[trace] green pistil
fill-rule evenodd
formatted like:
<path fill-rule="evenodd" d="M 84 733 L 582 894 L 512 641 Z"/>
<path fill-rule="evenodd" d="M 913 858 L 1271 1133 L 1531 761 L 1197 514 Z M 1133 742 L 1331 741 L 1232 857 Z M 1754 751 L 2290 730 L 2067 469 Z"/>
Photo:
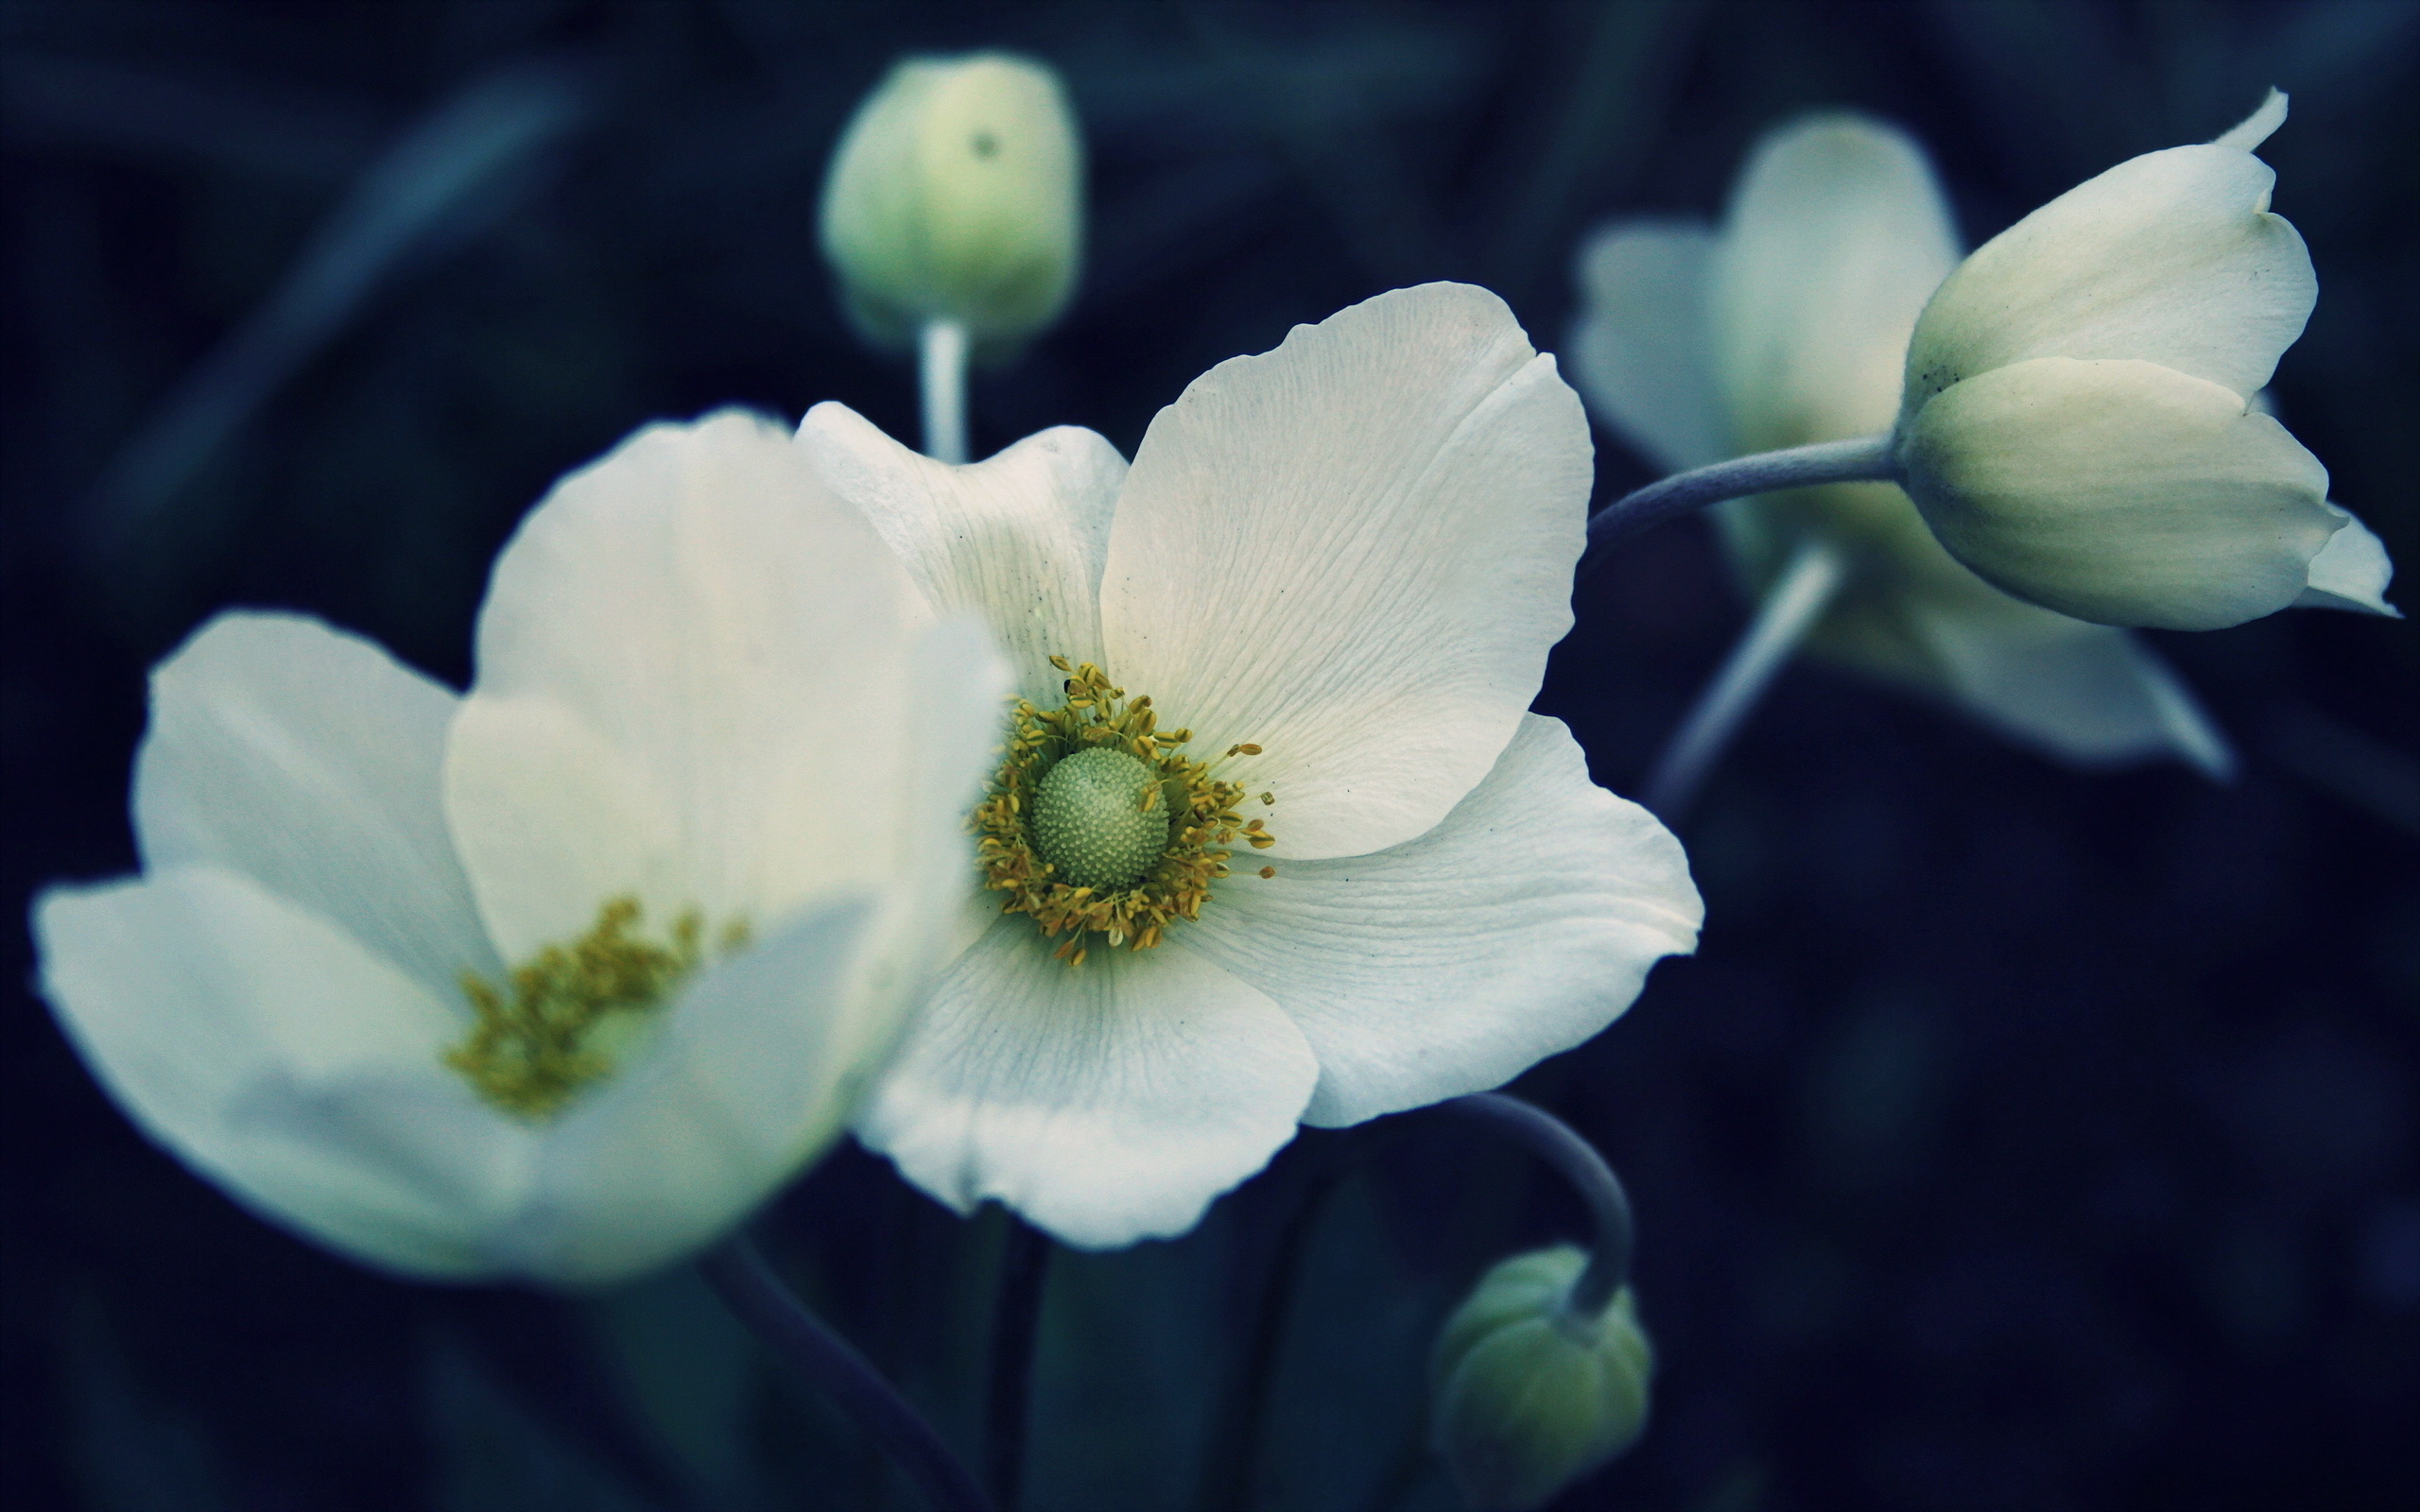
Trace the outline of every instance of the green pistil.
<path fill-rule="evenodd" d="M 1126 887 L 1161 856 L 1169 840 L 1169 809 L 1156 774 L 1143 761 L 1119 749 L 1098 747 L 1071 753 L 1053 765 L 1037 786 L 1030 829 L 1036 850 L 1069 885 L 1106 889 Z"/>

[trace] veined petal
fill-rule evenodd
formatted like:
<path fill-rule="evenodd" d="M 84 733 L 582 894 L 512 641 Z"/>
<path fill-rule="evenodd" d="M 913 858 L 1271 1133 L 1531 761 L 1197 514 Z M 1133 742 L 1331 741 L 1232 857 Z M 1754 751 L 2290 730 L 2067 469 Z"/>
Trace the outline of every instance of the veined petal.
<path fill-rule="evenodd" d="M 2025 745 L 2083 767 L 2116 765 L 2170 754 L 2218 782 L 2231 779 L 2237 764 L 2230 745 L 2187 688 L 2155 654 L 2125 630 L 2083 622 L 1995 593 L 1998 603 L 1983 607 L 1931 596 L 1911 598 L 1904 608 L 1909 624 L 1943 671 L 1948 695 L 1974 716 Z"/>
<path fill-rule="evenodd" d="M 1582 313 L 1573 328 L 1568 354 L 1572 377 L 1597 416 L 1651 462 L 1670 472 L 1696 468 L 1732 455 L 1730 419 L 1723 409 L 1712 359 L 1706 284 L 1715 238 L 1709 228 L 1691 222 L 1635 221 L 1601 227 L 1582 248 L 1577 269 Z"/>
<path fill-rule="evenodd" d="M 1102 1249 L 1187 1230 L 1214 1197 L 1253 1174 L 1291 1136 L 1320 1070 L 1295 1023 L 1262 993 L 1172 941 L 1145 954 L 1098 949 L 1081 968 L 1068 969 L 1024 918 L 1003 919 L 948 971 L 857 1126 L 861 1140 L 894 1160 L 908 1179 L 962 1212 L 995 1197 L 1070 1245 Z"/>
<path fill-rule="evenodd" d="M 934 609 L 977 615 L 993 627 L 1015 668 L 1019 693 L 1046 709 L 1060 703 L 1062 675 L 1047 665 L 1050 655 L 1100 662 L 1099 586 L 1110 524 L 1127 463 L 1104 438 L 1080 427 L 1057 427 L 1028 438 L 987 460 L 964 467 L 937 462 L 902 446 L 842 404 L 827 402 L 807 412 L 798 438 L 826 486 L 867 516 Z"/>
<path fill-rule="evenodd" d="M 2214 144 L 2171 148 L 2129 160 L 2043 206 L 1975 251 L 1942 286 L 1920 317 L 1907 357 L 1904 414 L 1962 380 L 2032 358 L 2135 359 L 2156 363 L 2247 396 L 2266 386 L 2280 354 L 2301 333 L 2316 299 L 2316 277 L 2298 232 L 2268 208 L 2274 174 L 2267 165 L 2237 147 Z"/>
<path fill-rule="evenodd" d="M 1185 933 L 1186 946 L 1266 993 L 1293 1018 L 1318 1057 L 1321 1078 L 1304 1122 L 1340 1125 L 1499 1085 L 1539 1059 L 1588 1040 L 1632 1003 L 1658 957 L 1692 951 L 1703 912 L 1680 844 L 1648 811 L 1590 783 L 1581 751 L 1560 721 L 1529 714 L 1491 773 L 1429 833 L 1375 855 L 1281 865 L 1273 878 L 1234 878 Z"/>
<path fill-rule="evenodd" d="M 1570 573 L 1582 545 L 1592 452 L 1581 404 L 1493 293 L 1443 283 L 1383 294 L 1291 334 L 1275 352 L 1219 363 L 1153 420 L 1118 502 L 1103 584 L 1102 625 L 1111 676 L 1197 733 L 1193 750 L 1214 758 L 1234 743 L 1255 742 L 1267 751 L 1234 769 L 1241 781 L 1276 791 L 1276 856 L 1362 854 L 1426 833 L 1493 766 L 1539 685 L 1547 651 L 1570 627 Z"/>
<path fill-rule="evenodd" d="M 1736 449 L 1759 451 L 1870 434 L 1889 428 L 1896 412 L 1908 339 L 1927 301 L 1960 261 L 1957 232 L 1925 156 L 1903 133 L 1858 116 L 1826 113 L 1766 137 L 1752 157 L 1736 190 L 1713 261 L 1709 304 L 1718 371 L 1729 405 Z"/>
<path fill-rule="evenodd" d="M 2309 564 L 2306 587 L 2293 602 L 2296 607 L 2331 608 L 2401 618 L 2401 611 L 2384 600 L 2383 594 L 2393 576 L 2393 566 L 2383 542 L 2349 512 L 2331 503 L 2324 507 L 2341 519 L 2341 524 Z"/>
<path fill-rule="evenodd" d="M 597 463 L 562 480 L 527 520 L 500 558 L 478 627 L 478 674 L 447 757 L 447 804 L 457 841 L 491 927 L 507 955 L 589 927 L 605 897 L 632 890 L 675 911 L 696 908 L 713 929 L 739 919 L 765 930 L 818 897 L 887 883 L 896 866 L 907 705 L 921 695 L 906 675 L 916 603 L 903 569 L 862 517 L 829 492 L 784 429 L 761 418 L 727 411 L 690 425 L 649 425 Z"/>
<path fill-rule="evenodd" d="M 666 1009 L 661 1030 L 621 1073 L 544 1128 L 533 1191 L 496 1244 L 515 1272 L 543 1280 L 586 1287 L 631 1278 L 698 1249 L 738 1222 L 831 1141 L 855 1112 L 872 1072 L 851 1017 L 863 974 L 873 908 L 862 898 L 829 902 L 702 972 Z"/>
<path fill-rule="evenodd" d="M 447 730 L 459 698 L 371 643 L 300 615 L 230 612 L 216 617 L 152 672 L 150 724 L 137 758 L 131 807 L 146 863 L 152 870 L 199 864 L 240 873 L 305 912 L 317 915 L 441 995 L 451 995 L 461 971 L 494 975 L 499 969 L 445 824 L 440 780 Z"/>
<path fill-rule="evenodd" d="M 527 1170 L 527 1135 L 481 1106 L 440 1059 L 468 1017 L 339 931 L 233 871 L 177 866 L 138 881 L 44 894 L 34 913 L 47 997 L 88 1064 L 148 1135 L 267 1218 L 377 1265 L 424 1277 L 469 1277 L 493 1273 L 486 1227 L 517 1203 Z M 331 1111 L 374 1138 L 326 1138 Z"/>
<path fill-rule="evenodd" d="M 2339 524 L 2325 507 L 2326 471 L 2272 418 L 2245 412 L 2243 398 L 2223 387 L 2147 361 L 2080 361 L 2054 356 L 1994 369 L 1937 395 L 1902 430 L 1901 453 L 1910 492 L 1949 552 L 1990 582 L 2034 603 L 2098 623 L 2203 630 L 2237 624 L 2286 608 L 2304 590 L 2310 561 Z"/>

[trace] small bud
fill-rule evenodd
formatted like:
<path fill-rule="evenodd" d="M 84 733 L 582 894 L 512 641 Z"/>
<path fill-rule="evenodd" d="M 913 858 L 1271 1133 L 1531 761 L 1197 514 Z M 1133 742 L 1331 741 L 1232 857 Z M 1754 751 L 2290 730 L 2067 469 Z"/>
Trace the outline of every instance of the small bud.
<path fill-rule="evenodd" d="M 1054 74 L 1033 61 L 996 53 L 957 58 L 904 60 L 860 107 L 837 148 L 821 208 L 821 246 L 839 275 L 844 307 L 863 335 L 880 346 L 905 349 L 928 321 L 954 321 L 965 327 L 978 356 L 998 356 L 1056 318 L 1076 284 L 1080 245 L 1082 151 L 1070 112 Z"/>
<path fill-rule="evenodd" d="M 1561 1246 L 1514 1257 L 1493 1267 L 1443 1329 L 1431 1359 L 1432 1405 L 1431 1442 L 1466 1501 L 1475 1507 L 1522 1509 L 1542 1505 L 1567 1485 L 1631 1447 L 1646 1425 L 1652 1353 L 1625 1287 L 1600 1315 L 1592 1318 L 1570 1312 L 1565 1302 L 1588 1258 L 1576 1246 Z"/>

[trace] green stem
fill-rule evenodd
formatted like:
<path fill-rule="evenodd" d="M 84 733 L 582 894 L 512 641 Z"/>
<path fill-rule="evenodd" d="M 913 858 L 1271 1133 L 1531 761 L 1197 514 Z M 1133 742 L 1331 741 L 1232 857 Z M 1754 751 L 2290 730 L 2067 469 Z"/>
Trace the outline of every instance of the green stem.
<path fill-rule="evenodd" d="M 965 326 L 954 321 L 935 320 L 921 329 L 919 344 L 919 372 L 925 454 L 945 463 L 963 464 L 968 458 L 965 410 L 965 393 L 969 338 Z"/>
<path fill-rule="evenodd" d="M 805 1383 L 828 1394 L 903 1470 L 938 1512 L 992 1512 L 992 1502 L 931 1425 L 852 1345 L 798 1301 L 744 1233 L 735 1234 L 698 1262 L 705 1279 L 735 1314 Z"/>
<path fill-rule="evenodd" d="M 1006 1512 L 1011 1512 L 1020 1503 L 1039 1320 L 1046 1286 L 1051 1245 L 1046 1235 L 1011 1214 L 1001 1254 L 994 1313 L 985 1431 L 987 1482 L 994 1501 Z"/>
<path fill-rule="evenodd" d="M 1589 1261 L 1564 1303 L 1571 1313 L 1592 1318 L 1599 1316 L 1627 1280 L 1634 1246 L 1634 1225 L 1627 1194 L 1614 1171 L 1593 1145 L 1560 1119 L 1525 1101 L 1497 1091 L 1458 1097 L 1439 1105 L 1514 1138 L 1553 1167 L 1575 1187 L 1590 1211 L 1594 1238 Z"/>
<path fill-rule="evenodd" d="M 1899 477 L 1893 433 L 1824 442 L 1742 456 L 1672 475 L 1635 490 L 1595 513 L 1589 520 L 1587 555 L 1594 556 L 1611 542 L 1710 504 L 1736 497 L 1842 482 L 1894 481 Z"/>
<path fill-rule="evenodd" d="M 1812 537 L 1801 546 L 1760 603 L 1755 618 L 1668 745 L 1645 788 L 1644 805 L 1668 825 L 1676 825 L 1742 722 L 1837 594 L 1846 576 L 1846 558 L 1838 546 Z"/>

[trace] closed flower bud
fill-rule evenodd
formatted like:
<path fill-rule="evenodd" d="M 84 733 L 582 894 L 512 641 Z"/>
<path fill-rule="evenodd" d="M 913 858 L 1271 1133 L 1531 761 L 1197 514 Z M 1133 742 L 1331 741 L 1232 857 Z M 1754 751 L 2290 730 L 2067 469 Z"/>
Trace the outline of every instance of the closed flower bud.
<path fill-rule="evenodd" d="M 860 332 L 880 346 L 906 347 L 929 321 L 963 325 L 978 355 L 999 355 L 1049 323 L 1063 311 L 1076 281 L 1080 251 L 1082 152 L 1070 111 L 1054 74 L 1031 61 L 999 53 L 902 60 L 860 108 L 837 149 L 821 207 L 821 246 L 838 274 L 844 305 Z"/>
<path fill-rule="evenodd" d="M 1631 1292 L 1624 1288 L 1599 1316 L 1573 1312 L 1567 1299 L 1588 1259 L 1577 1246 L 1561 1246 L 1514 1257 L 1493 1267 L 1444 1326 L 1433 1352 L 1431 1441 L 1466 1501 L 1476 1507 L 1522 1509 L 1542 1505 L 1569 1484 L 1629 1448 L 1641 1435 L 1648 1414 L 1652 1349 L 1634 1316 Z"/>
<path fill-rule="evenodd" d="M 1909 349 L 1897 438 L 1906 488 L 1948 552 L 2004 591 L 2078 618 L 2106 624 L 2204 630 L 2240 623 L 2301 602 L 2393 611 L 2381 601 L 2386 561 L 2364 529 L 2326 502 L 2327 472 L 2280 424 L 2250 404 L 2313 308 L 2316 277 L 2299 234 L 2269 207 L 2274 173 L 2251 153 L 2285 118 L 2285 96 L 2274 94 L 2255 115 L 2213 143 L 2152 152 L 2116 166 L 2034 212 L 1969 256 L 1925 306 Z"/>

